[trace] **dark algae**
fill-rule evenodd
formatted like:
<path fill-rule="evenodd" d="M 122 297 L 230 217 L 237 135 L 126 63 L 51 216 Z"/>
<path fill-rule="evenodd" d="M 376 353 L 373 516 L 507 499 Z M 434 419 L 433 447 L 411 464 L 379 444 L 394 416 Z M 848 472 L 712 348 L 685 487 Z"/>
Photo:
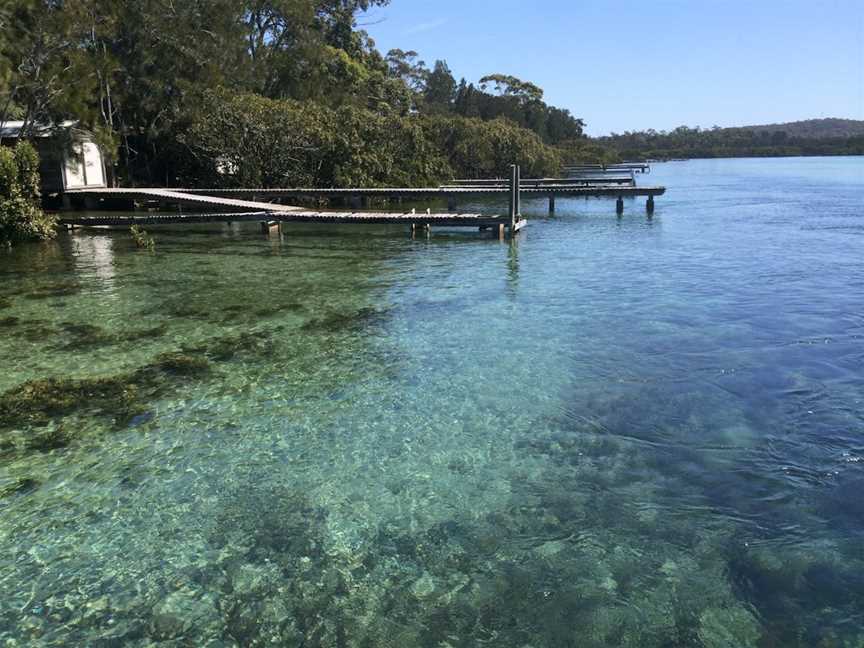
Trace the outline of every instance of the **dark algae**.
<path fill-rule="evenodd" d="M 79 379 L 65 378 L 52 378 L 27 382 L 0 395 L 0 431 L 23 426 L 44 425 L 54 419 L 58 419 L 76 412 L 89 412 L 110 417 L 121 424 L 140 409 L 139 390 L 142 383 L 136 373 L 112 377 Z"/>
<path fill-rule="evenodd" d="M 134 371 L 96 378 L 70 378 L 56 377 L 29 381 L 0 395 L 0 437 L 7 430 L 24 427 L 30 430 L 24 447 L 30 450 L 47 451 L 67 446 L 73 439 L 72 426 L 48 425 L 71 415 L 91 415 L 110 419 L 117 428 L 148 419 L 146 403 L 165 393 L 173 386 L 184 381 L 204 379 L 214 372 L 212 363 L 267 353 L 271 332 L 261 332 L 214 337 L 194 346 L 186 347 L 181 351 L 160 354 L 146 365 Z M 137 330 L 118 335 L 107 334 L 101 327 L 68 323 L 61 324 L 62 332 L 75 338 L 74 348 L 88 348 L 117 343 L 118 337 L 125 341 L 161 337 L 165 332 L 165 326 Z M 61 348 L 72 348 L 71 342 Z"/>
<path fill-rule="evenodd" d="M 181 353 L 167 353 L 159 356 L 154 363 L 142 370 L 145 374 L 154 370 L 175 376 L 200 376 L 210 372 L 210 363 L 205 358 L 188 355 Z"/>
<path fill-rule="evenodd" d="M 74 296 L 81 292 L 82 288 L 79 282 L 71 280 L 61 280 L 41 285 L 35 288 L 26 291 L 23 296 L 27 299 L 32 300 L 38 300 Z"/>
<path fill-rule="evenodd" d="M 34 491 L 41 485 L 37 480 L 30 478 L 19 478 L 8 484 L 0 486 L 0 500 L 18 495 L 25 495 Z"/>
<path fill-rule="evenodd" d="M 386 317 L 389 312 L 385 309 L 367 307 L 354 311 L 329 313 L 323 316 L 311 318 L 302 327 L 304 331 L 315 333 L 340 333 L 361 332 L 366 328 L 381 323 Z"/>
<path fill-rule="evenodd" d="M 183 380 L 199 379 L 210 373 L 211 365 L 205 358 L 176 353 L 167 353 L 156 357 L 154 361 L 135 371 L 97 378 L 68 378 L 56 377 L 29 381 L 0 395 L 0 438 L 11 430 L 22 428 L 26 430 L 23 448 L 43 452 L 65 447 L 74 441 L 79 426 L 65 422 L 70 415 L 108 418 L 116 428 L 122 427 L 146 413 L 147 402 Z"/>

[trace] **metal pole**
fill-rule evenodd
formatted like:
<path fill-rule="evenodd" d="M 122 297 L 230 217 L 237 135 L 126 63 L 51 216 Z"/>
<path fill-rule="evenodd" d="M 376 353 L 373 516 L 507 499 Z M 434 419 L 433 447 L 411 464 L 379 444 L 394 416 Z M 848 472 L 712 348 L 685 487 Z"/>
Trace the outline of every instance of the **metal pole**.
<path fill-rule="evenodd" d="M 515 164 L 510 167 L 511 174 L 510 181 L 509 211 L 511 231 L 516 222 L 518 206 L 518 168 Z"/>
<path fill-rule="evenodd" d="M 517 165 L 516 168 L 516 218 L 518 221 L 521 217 L 521 166 Z"/>

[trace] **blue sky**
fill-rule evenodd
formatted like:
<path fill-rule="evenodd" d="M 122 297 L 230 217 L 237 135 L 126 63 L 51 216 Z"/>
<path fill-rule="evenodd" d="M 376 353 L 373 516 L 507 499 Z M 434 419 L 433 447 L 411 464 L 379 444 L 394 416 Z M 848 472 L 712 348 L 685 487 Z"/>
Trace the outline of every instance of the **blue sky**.
<path fill-rule="evenodd" d="M 653 128 L 670 129 L 680 125 L 711 127 L 780 122 L 817 117 L 864 118 L 864 0 L 610 0 L 495 0 L 391 0 L 390 6 L 372 10 L 359 19 L 383 53 L 392 48 L 413 49 L 430 65 L 437 59 L 446 59 L 455 76 L 474 81 L 489 73 L 507 73 L 536 83 L 546 90 L 546 101 L 587 120 L 589 135 Z"/>

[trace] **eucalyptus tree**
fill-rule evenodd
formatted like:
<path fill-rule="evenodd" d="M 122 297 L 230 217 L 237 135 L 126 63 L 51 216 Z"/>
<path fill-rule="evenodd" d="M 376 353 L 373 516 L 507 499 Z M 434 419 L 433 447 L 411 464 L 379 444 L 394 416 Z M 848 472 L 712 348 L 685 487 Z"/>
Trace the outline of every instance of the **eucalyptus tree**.
<path fill-rule="evenodd" d="M 424 95 L 425 103 L 431 112 L 451 112 L 456 94 L 457 83 L 446 61 L 437 60 L 427 78 Z"/>

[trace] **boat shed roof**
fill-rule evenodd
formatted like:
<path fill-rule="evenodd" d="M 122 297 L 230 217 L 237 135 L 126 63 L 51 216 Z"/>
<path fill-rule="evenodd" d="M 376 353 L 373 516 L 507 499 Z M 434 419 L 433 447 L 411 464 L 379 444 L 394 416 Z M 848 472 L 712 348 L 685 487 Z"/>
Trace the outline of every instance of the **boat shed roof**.
<path fill-rule="evenodd" d="M 5 138 L 18 138 L 24 125 L 24 121 L 4 121 L 0 123 L 0 137 Z M 28 135 L 31 137 L 51 137 L 56 129 L 68 129 L 73 127 L 78 123 L 75 121 L 65 121 L 54 127 L 46 126 L 40 126 Z"/>

